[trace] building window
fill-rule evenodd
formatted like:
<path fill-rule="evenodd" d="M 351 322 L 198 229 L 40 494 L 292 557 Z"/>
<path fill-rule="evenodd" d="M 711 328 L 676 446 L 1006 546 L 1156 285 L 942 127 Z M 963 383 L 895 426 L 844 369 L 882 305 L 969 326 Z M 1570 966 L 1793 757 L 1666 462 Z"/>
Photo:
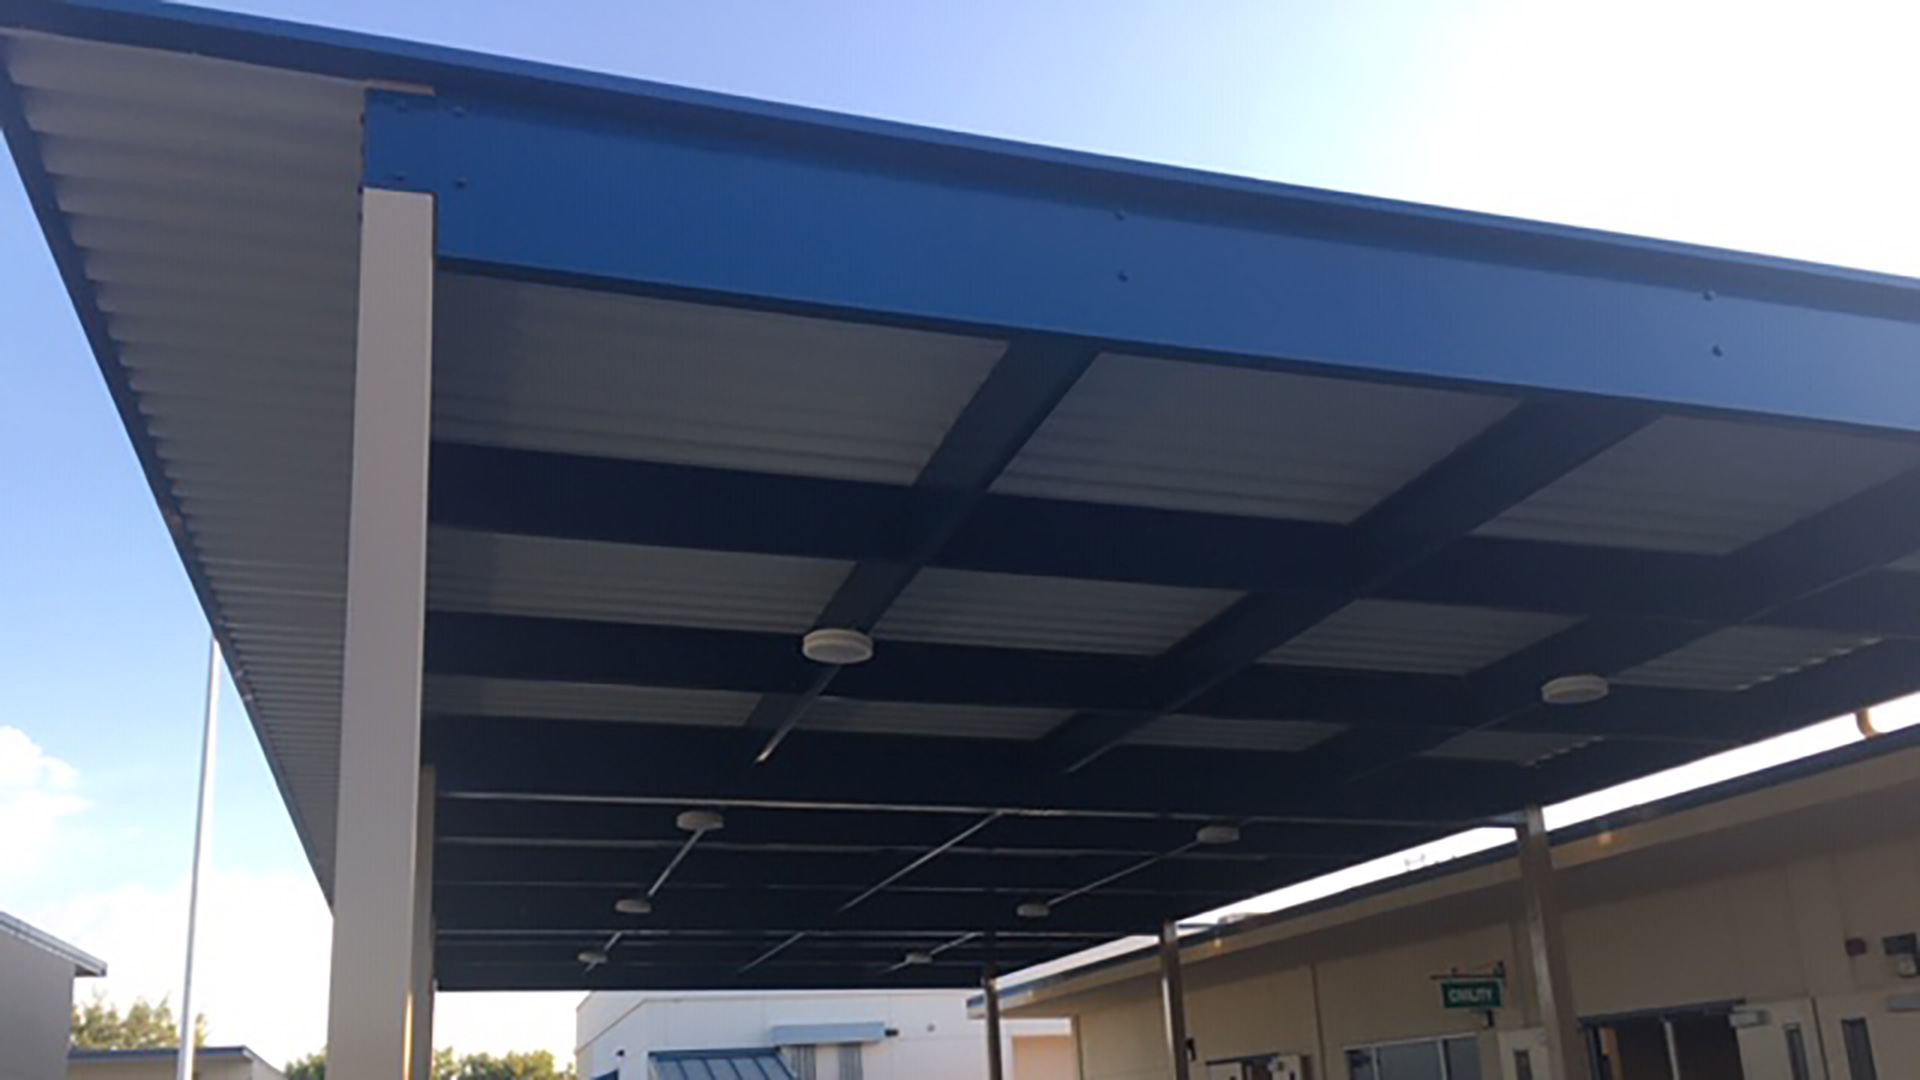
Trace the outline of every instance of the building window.
<path fill-rule="evenodd" d="M 1387 1043 L 1347 1049 L 1346 1056 L 1350 1080 L 1481 1080 L 1478 1040 L 1471 1035 L 1446 1038 Z"/>
<path fill-rule="evenodd" d="M 1841 1026 L 1851 1080 L 1878 1080 L 1877 1068 L 1874 1059 L 1867 1022 L 1863 1017 L 1843 1020 Z"/>
<path fill-rule="evenodd" d="M 1786 1024 L 1784 1030 L 1790 1075 L 1790 1080 L 1812 1080 L 1803 1033 L 1799 1024 Z"/>
<path fill-rule="evenodd" d="M 816 1067 L 816 1048 L 810 1045 L 787 1047 L 788 1063 L 797 1080 L 817 1080 Z"/>
<path fill-rule="evenodd" d="M 858 1044 L 845 1044 L 838 1048 L 839 1070 L 839 1080 L 863 1080 L 863 1047 Z"/>

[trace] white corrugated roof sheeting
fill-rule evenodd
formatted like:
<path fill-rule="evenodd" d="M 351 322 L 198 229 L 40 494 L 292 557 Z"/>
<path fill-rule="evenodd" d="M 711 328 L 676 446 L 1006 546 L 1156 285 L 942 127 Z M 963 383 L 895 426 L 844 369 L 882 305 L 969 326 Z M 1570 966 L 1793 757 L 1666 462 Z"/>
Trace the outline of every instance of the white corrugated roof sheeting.
<path fill-rule="evenodd" d="M 357 265 L 361 90 L 354 84 L 175 54 L 20 35 L 8 41 L 7 61 L 102 310 L 182 517 L 179 527 L 201 569 L 229 643 L 228 658 L 321 879 L 328 880 L 334 818 Z"/>
<path fill-rule="evenodd" d="M 997 341 L 455 275 L 442 275 L 437 296 L 437 352 L 454 360 L 436 370 L 434 411 L 437 435 L 457 442 L 910 485 L 1005 348 Z"/>
<path fill-rule="evenodd" d="M 1671 417 L 1663 418 L 1540 491 L 1478 530 L 1489 536 L 1703 554 L 1729 553 L 1920 464 L 1920 446 L 1824 430 Z"/>
<path fill-rule="evenodd" d="M 1511 410 L 1512 401 L 1490 396 L 1104 354 L 1070 392 L 994 487 L 998 492 L 1193 511 L 1349 522 Z"/>

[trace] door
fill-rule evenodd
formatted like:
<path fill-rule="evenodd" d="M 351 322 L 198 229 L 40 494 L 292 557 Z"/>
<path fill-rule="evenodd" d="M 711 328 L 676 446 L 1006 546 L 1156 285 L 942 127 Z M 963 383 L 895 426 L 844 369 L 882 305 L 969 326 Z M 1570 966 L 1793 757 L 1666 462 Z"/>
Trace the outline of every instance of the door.
<path fill-rule="evenodd" d="M 1757 1004 L 1738 1011 L 1743 1025 L 1735 1029 L 1742 1066 L 1747 1080 L 1828 1080 L 1826 1064 L 1820 1052 L 1820 1031 L 1814 1004 L 1807 998 Z M 1765 1022 L 1752 1023 L 1763 1017 Z"/>
<path fill-rule="evenodd" d="M 1547 1063 L 1547 1042 L 1545 1030 L 1540 1027 L 1500 1032 L 1498 1037 L 1501 1065 L 1501 1080 L 1555 1080 Z"/>
<path fill-rule="evenodd" d="M 1819 999 L 1818 1009 L 1829 1080 L 1907 1080 L 1920 1075 L 1920 1013 L 1888 1011 L 1886 992 Z"/>

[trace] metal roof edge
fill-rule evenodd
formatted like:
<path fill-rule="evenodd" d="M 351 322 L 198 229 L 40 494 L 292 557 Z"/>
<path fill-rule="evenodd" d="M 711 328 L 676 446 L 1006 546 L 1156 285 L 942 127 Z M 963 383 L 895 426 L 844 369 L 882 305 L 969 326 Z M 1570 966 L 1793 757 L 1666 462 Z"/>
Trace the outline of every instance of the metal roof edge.
<path fill-rule="evenodd" d="M 100 1062 L 174 1060 L 179 1050 L 174 1047 L 143 1049 L 96 1049 L 70 1048 L 68 1055 L 68 1061 Z M 246 1045 L 196 1047 L 194 1053 L 195 1059 L 216 1058 L 238 1058 L 265 1063 L 265 1059 Z"/>
<path fill-rule="evenodd" d="M 1521 264 L 1576 266 L 1590 274 L 1773 297 L 1797 303 L 1912 321 L 1920 279 L 1313 188 L 925 127 L 356 32 L 149 0 L 0 0 L 0 27 L 183 52 L 339 78 L 426 84 L 442 90 L 499 95 L 517 103 L 621 115 L 625 118 L 712 130 L 723 117 L 727 134 L 874 156 L 945 170 L 984 170 L 1002 178 L 1069 180 L 1076 196 L 1140 197 L 1175 203 L 1187 213 L 1285 218 L 1296 231 Z"/>
<path fill-rule="evenodd" d="M 1877 759 L 1904 750 L 1920 749 L 1920 724 L 1575 824 L 1552 831 L 1551 842 L 1556 847 L 1748 795 L 1792 781 L 1814 778 L 1844 767 Z M 1505 844 L 1349 889 L 1315 901 L 1212 926 L 1180 938 L 1181 949 L 1249 934 L 1432 882 L 1459 876 L 1513 859 L 1515 843 Z M 1149 958 L 1159 949 L 1157 942 L 1032 980 L 1006 985 L 999 990 L 1004 1009 L 1030 1004 L 1016 999 L 1062 988 L 1069 983 Z M 969 1010 L 981 1007 L 982 998 L 977 994 L 968 999 Z"/>
<path fill-rule="evenodd" d="M 106 962 L 5 912 L 0 912 L 0 932 L 41 948 L 73 964 L 77 977 L 104 977 L 107 972 Z"/>
<path fill-rule="evenodd" d="M 0 34 L 0 129 L 75 313 L 177 553 L 211 631 L 220 644 L 224 658 L 235 655 L 225 620 L 192 538 L 185 529 L 181 505 L 165 473 L 91 279 L 87 276 L 82 253 L 73 237 L 42 159 L 38 136 L 27 119 L 20 87 L 13 81 L 8 65 L 8 40 Z M 326 899 L 331 903 L 331 881 L 320 872 L 314 841 L 274 753 L 264 755 L 296 833 Z M 226 666 L 251 720 L 253 692 L 245 673 Z M 17 3 L 0 0 L 0 29 L 12 25 Z M 60 3 L 30 6 L 67 6 Z"/>

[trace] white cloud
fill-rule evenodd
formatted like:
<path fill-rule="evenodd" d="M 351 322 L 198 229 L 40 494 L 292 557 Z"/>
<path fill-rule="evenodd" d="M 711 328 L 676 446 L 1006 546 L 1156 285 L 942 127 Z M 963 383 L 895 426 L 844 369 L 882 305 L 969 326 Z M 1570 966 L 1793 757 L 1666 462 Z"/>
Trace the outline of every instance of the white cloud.
<path fill-rule="evenodd" d="M 56 847 L 63 820 L 87 808 L 89 802 L 77 793 L 78 775 L 70 765 L 50 755 L 18 728 L 0 726 L 0 887 L 26 880 L 36 872 Z"/>
<path fill-rule="evenodd" d="M 332 918 L 312 877 L 302 869 L 263 874 L 214 870 L 205 884 L 198 934 L 194 1010 L 206 1014 L 213 1043 L 248 1045 L 277 1065 L 320 1048 L 325 1044 Z M 26 916 L 32 922 L 104 959 L 110 968 L 107 979 L 79 984 L 79 995 L 99 989 L 117 1003 L 168 996 L 178 1010 L 183 967 L 187 888 L 185 878 L 167 889 L 127 886 L 81 897 Z M 575 993 L 441 994 L 436 1007 L 436 1044 L 465 1052 L 549 1049 L 561 1063 L 573 1060 Z"/>
<path fill-rule="evenodd" d="M 249 1045 L 277 1064 L 318 1047 L 324 1042 L 331 917 L 311 876 L 299 871 L 258 874 L 215 870 L 204 884 L 197 948 L 194 1011 L 207 1015 L 213 1043 Z M 78 985 L 79 996 L 100 990 L 122 1006 L 137 997 L 170 998 L 178 1011 L 183 970 L 188 885 L 184 878 L 163 890 L 134 884 L 79 897 L 28 916 L 38 925 L 104 959 L 110 971 L 106 979 Z"/>

